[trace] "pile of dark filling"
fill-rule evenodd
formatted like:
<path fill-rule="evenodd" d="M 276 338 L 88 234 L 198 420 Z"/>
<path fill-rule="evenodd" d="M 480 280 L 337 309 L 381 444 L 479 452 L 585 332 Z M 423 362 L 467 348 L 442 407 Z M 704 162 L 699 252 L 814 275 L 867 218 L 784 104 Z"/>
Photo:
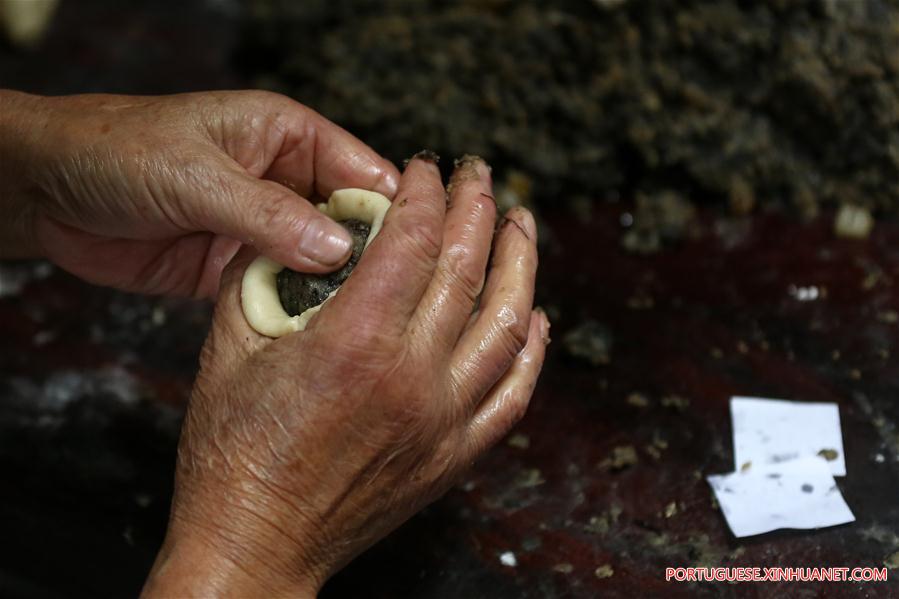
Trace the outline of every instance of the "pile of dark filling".
<path fill-rule="evenodd" d="M 792 205 L 812 217 L 820 202 L 850 202 L 899 214 L 899 0 L 818 1 L 800 0 L 501 0 L 248 0 L 252 16 L 241 58 L 260 86 L 287 93 L 347 128 L 396 163 L 425 146 L 444 156 L 480 154 L 502 174 L 517 169 L 534 181 L 533 198 L 555 205 L 557 198 L 630 199 L 641 193 L 651 204 L 664 195 L 686 203 L 703 200 L 726 203 L 739 215 L 773 203 Z"/>
<path fill-rule="evenodd" d="M 348 278 L 350 274 L 355 267 L 363 251 L 370 231 L 370 225 L 355 219 L 339 221 L 351 234 L 353 239 L 353 248 L 352 255 L 344 266 L 335 272 L 319 275 L 298 272 L 285 268 L 277 274 L 277 287 L 280 300 L 286 312 L 291 316 L 298 315 L 308 309 L 321 303 Z"/>

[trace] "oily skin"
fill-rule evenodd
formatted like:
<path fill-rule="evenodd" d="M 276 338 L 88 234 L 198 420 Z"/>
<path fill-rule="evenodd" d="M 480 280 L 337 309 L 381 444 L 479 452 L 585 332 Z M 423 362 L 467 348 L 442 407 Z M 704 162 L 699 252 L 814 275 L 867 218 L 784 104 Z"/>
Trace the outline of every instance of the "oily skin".
<path fill-rule="evenodd" d="M 447 197 L 437 168 L 430 160 L 414 159 L 407 166 L 382 231 L 366 251 L 350 277 L 305 330 L 274 340 L 257 335 L 242 317 L 239 281 L 256 252 L 242 249 L 224 274 L 211 332 L 202 353 L 201 366 L 182 433 L 171 519 L 167 537 L 144 591 L 146 597 L 214 595 L 314 596 L 330 575 L 448 489 L 479 455 L 505 435 L 525 412 L 542 364 L 550 327 L 545 314 L 532 308 L 537 256 L 534 218 L 525 209 L 514 208 L 496 229 L 489 170 L 481 160 L 461 164 Z"/>
<path fill-rule="evenodd" d="M 7 258 L 44 257 L 85 280 L 130 291 L 215 297 L 222 269 L 244 243 L 294 270 L 312 273 L 330 272 L 345 262 L 350 253 L 350 239 L 345 230 L 317 211 L 307 199 L 326 198 L 334 189 L 357 186 L 394 197 L 399 174 L 395 167 L 354 137 L 315 112 L 283 96 L 265 92 L 213 92 L 154 97 L 91 95 L 45 98 L 0 89 L 0 199 L 5 217 L 0 225 L 0 255 Z"/>

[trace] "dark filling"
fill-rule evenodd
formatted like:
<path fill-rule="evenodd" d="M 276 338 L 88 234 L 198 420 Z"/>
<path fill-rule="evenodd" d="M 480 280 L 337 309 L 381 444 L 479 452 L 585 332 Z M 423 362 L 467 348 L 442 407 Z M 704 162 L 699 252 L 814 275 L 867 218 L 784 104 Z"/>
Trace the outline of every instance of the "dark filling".
<path fill-rule="evenodd" d="M 370 225 L 355 219 L 339 221 L 351 234 L 353 239 L 353 253 L 345 265 L 337 271 L 322 275 L 301 273 L 285 268 L 277 274 L 277 288 L 282 305 L 289 316 L 297 315 L 312 307 L 321 303 L 348 278 L 360 258 L 370 231 Z"/>

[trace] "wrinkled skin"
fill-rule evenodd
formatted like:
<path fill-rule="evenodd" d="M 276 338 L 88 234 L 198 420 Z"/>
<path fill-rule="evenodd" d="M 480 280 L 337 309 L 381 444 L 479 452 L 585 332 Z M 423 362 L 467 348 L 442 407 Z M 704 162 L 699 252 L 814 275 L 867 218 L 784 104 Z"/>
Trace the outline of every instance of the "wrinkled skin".
<path fill-rule="evenodd" d="M 537 254 L 535 221 L 525 209 L 514 208 L 494 233 L 495 213 L 488 168 L 481 161 L 466 160 L 454 175 L 448 202 L 436 166 L 427 160 L 413 159 L 406 169 L 384 227 L 340 290 L 303 331 L 274 340 L 259 336 L 247 325 L 240 307 L 240 280 L 255 252 L 242 250 L 226 271 L 181 439 L 171 520 L 166 541 L 145 589 L 145 596 L 313 596 L 332 573 L 444 492 L 472 462 L 509 430 L 525 411 L 542 364 L 550 326 L 543 313 L 532 309 Z"/>
<path fill-rule="evenodd" d="M 133 291 L 219 297 L 182 433 L 171 517 L 165 542 L 143 591 L 147 597 L 226 596 L 313 596 L 331 574 L 445 491 L 466 468 L 524 414 L 542 364 L 550 326 L 544 313 L 532 309 L 537 254 L 535 221 L 525 209 L 513 209 L 496 231 L 489 169 L 480 160 L 463 160 L 446 192 L 433 162 L 414 158 L 403 175 L 362 143 L 310 110 L 282 96 L 257 92 L 222 92 L 150 98 L 99 96 L 44 98 L 0 90 L 0 258 L 42 256 L 89 281 Z M 303 331 L 275 340 L 259 336 L 247 324 L 240 305 L 240 282 L 247 266 L 259 251 L 297 271 L 319 273 L 335 271 L 350 255 L 350 235 L 307 203 L 345 186 L 372 189 L 394 199 L 382 230 L 339 291 Z"/>
<path fill-rule="evenodd" d="M 350 239 L 346 231 L 316 210 L 306 199 L 325 198 L 336 188 L 363 187 L 393 197 L 399 175 L 394 166 L 345 131 L 309 109 L 285 97 L 267 92 L 213 92 L 154 97 L 91 95 L 45 98 L 0 90 L 0 200 L 5 215 L 0 225 L 0 255 L 7 257 L 44 257 L 87 281 L 132 291 L 214 297 L 222 270 L 243 243 L 300 272 L 321 273 L 332 271 L 350 256 Z"/>

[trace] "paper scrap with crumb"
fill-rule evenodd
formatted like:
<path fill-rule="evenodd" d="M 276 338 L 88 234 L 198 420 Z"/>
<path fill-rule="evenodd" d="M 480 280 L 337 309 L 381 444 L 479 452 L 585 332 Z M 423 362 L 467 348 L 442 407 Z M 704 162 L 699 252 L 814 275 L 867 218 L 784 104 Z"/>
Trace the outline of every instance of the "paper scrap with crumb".
<path fill-rule="evenodd" d="M 751 536 L 783 528 L 802 529 L 813 529 L 853 522 L 855 518 L 842 496 L 825 459 L 818 457 L 805 457 L 781 463 L 752 466 L 743 471 L 707 477 L 729 526 L 736 537 Z"/>
<path fill-rule="evenodd" d="M 748 397 L 733 397 L 730 404 L 733 430 L 734 456 L 734 469 L 738 471 L 748 467 L 776 464 L 806 457 L 818 457 L 825 459 L 833 476 L 846 476 L 846 470 L 838 404 L 776 400 Z"/>

